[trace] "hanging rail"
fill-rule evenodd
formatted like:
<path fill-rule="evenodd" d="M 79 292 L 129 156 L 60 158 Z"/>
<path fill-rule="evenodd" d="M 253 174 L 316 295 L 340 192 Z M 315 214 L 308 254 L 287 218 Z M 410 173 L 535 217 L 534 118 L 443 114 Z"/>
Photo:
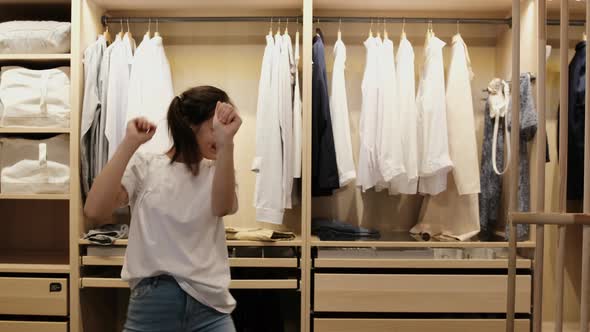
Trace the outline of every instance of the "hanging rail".
<path fill-rule="evenodd" d="M 302 22 L 302 16 L 234 16 L 212 17 L 120 17 L 102 16 L 101 21 L 103 25 L 118 23 L 122 21 L 132 23 L 147 23 L 151 22 L 168 23 L 177 23 L 200 22 L 265 22 L 274 21 L 278 22 L 279 20 L 284 22 L 289 21 L 295 22 L 296 21 Z"/>
<path fill-rule="evenodd" d="M 476 18 L 439 18 L 417 17 L 341 17 L 330 16 L 328 17 L 321 16 L 317 16 L 313 18 L 314 22 L 320 21 L 320 23 L 336 23 L 340 22 L 355 23 L 369 23 L 384 20 L 388 23 L 421 23 L 450 24 L 475 24 L 512 25 L 512 18 L 498 19 Z M 302 16 L 229 16 L 207 17 L 120 17 L 102 16 L 101 21 L 103 25 L 118 23 L 122 20 L 131 23 L 145 23 L 157 21 L 161 23 L 200 22 L 252 22 L 287 21 L 297 21 L 302 22 Z M 569 20 L 569 26 L 584 26 L 585 20 Z M 555 26 L 560 24 L 560 20 L 557 19 L 547 20 L 547 25 Z"/>
<path fill-rule="evenodd" d="M 503 19 L 471 18 L 439 18 L 417 17 L 339 17 L 331 16 L 327 17 L 317 16 L 313 18 L 314 22 L 320 21 L 320 23 L 326 22 L 331 23 L 345 22 L 352 23 L 368 23 L 381 21 L 385 20 L 386 23 L 424 23 L 447 24 L 454 24 L 458 23 L 463 24 L 484 24 L 507 25 L 511 24 L 511 18 Z"/>

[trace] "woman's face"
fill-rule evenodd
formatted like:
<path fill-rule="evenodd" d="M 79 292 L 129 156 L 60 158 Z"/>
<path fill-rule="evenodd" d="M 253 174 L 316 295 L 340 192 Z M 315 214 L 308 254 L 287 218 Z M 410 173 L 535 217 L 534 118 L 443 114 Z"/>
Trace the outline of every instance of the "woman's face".
<path fill-rule="evenodd" d="M 216 147 L 215 140 L 213 132 L 213 117 L 203 123 L 199 126 L 195 128 L 195 134 L 197 141 L 198 146 L 202 156 L 207 159 L 212 160 L 216 160 Z"/>

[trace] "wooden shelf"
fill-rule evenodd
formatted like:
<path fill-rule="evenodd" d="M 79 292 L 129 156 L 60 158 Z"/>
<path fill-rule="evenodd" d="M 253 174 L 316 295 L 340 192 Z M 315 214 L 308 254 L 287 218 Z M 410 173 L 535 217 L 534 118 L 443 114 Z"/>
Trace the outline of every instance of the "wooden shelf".
<path fill-rule="evenodd" d="M 227 240 L 226 242 L 228 247 L 235 246 L 245 246 L 276 247 L 297 247 L 302 245 L 302 240 L 298 235 L 294 240 L 288 241 L 267 242 L 261 241 L 247 241 Z M 129 243 L 127 239 L 120 239 L 122 240 L 117 240 L 111 245 L 120 246 L 125 246 Z M 89 241 L 84 239 L 80 239 L 79 242 L 80 245 L 94 245 Z"/>
<path fill-rule="evenodd" d="M 67 194 L 8 194 L 0 193 L 0 199 L 7 200 L 69 200 L 71 195 Z"/>
<path fill-rule="evenodd" d="M 298 289 L 298 280 L 294 279 L 275 280 L 232 280 L 230 284 L 230 289 Z M 128 283 L 118 278 L 107 278 L 85 277 L 81 281 L 81 287 L 90 288 L 129 288 Z"/>
<path fill-rule="evenodd" d="M 312 236 L 311 246 L 320 247 L 369 247 L 392 248 L 505 248 L 509 247 L 509 242 L 459 242 L 417 241 L 336 241 L 322 241 L 316 236 Z M 535 242 L 533 241 L 518 242 L 518 248 L 535 248 Z"/>
<path fill-rule="evenodd" d="M 59 61 L 67 61 L 71 59 L 71 54 L 0 54 L 0 61 Z"/>
<path fill-rule="evenodd" d="M 419 269 L 423 268 L 456 269 L 487 269 L 508 268 L 508 259 L 483 260 L 465 259 L 461 260 L 411 259 L 404 259 L 358 258 L 318 258 L 313 261 L 316 268 L 400 268 Z M 531 260 L 525 259 L 517 259 L 517 268 L 526 269 L 531 269 Z"/>
<path fill-rule="evenodd" d="M 296 268 L 298 265 L 297 258 L 229 258 L 230 267 L 266 267 L 289 268 Z M 82 256 L 82 265 L 89 266 L 122 266 L 124 262 L 124 256 Z"/>
<path fill-rule="evenodd" d="M 70 133 L 70 128 L 44 128 L 22 127 L 0 127 L 0 134 L 41 134 L 66 133 Z"/>
<path fill-rule="evenodd" d="M 4 249 L 0 249 L 0 272 L 5 273 L 70 273 L 69 258 L 69 253 L 65 251 L 28 250 L 20 250 L 12 249 L 8 250 Z"/>

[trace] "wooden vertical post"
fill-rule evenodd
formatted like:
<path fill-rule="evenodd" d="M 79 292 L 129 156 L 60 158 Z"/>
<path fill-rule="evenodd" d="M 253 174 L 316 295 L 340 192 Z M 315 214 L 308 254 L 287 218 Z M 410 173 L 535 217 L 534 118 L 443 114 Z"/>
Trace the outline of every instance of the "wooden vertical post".
<path fill-rule="evenodd" d="M 311 232 L 310 228 L 311 222 L 311 153 L 312 145 L 311 141 L 312 115 L 312 53 L 313 21 L 313 0 L 303 0 L 303 27 L 302 48 L 303 52 L 302 57 L 303 61 L 302 84 L 303 135 L 302 182 L 302 246 L 301 265 L 302 271 L 301 306 L 302 310 L 301 315 L 301 331 L 306 332 L 311 331 L 310 323 L 311 303 Z"/>
<path fill-rule="evenodd" d="M 517 210 L 518 206 L 518 188 L 519 166 L 519 148 L 520 138 L 519 133 L 520 123 L 519 119 L 520 111 L 520 0 L 512 0 L 512 45 L 511 98 L 511 128 L 510 141 L 512 153 L 512 160 L 509 173 L 510 177 L 509 186 L 509 213 Z M 510 250 L 510 256 L 508 270 L 509 276 L 508 280 L 507 315 L 506 332 L 514 332 L 515 301 L 516 271 L 516 229 L 512 222 L 512 218 L 508 217 L 509 228 Z"/>
<path fill-rule="evenodd" d="M 583 230 L 582 263 L 582 278 L 581 285 L 580 330 L 584 332 L 589 332 L 590 316 L 590 305 L 589 301 L 590 293 L 590 226 L 584 225 Z M 584 157 L 584 182 L 583 213 L 590 213 L 590 116 L 585 116 L 585 134 Z M 585 97 L 585 112 L 587 115 L 590 108 L 590 93 L 586 92 Z M 590 86 L 590 67 L 587 64 L 586 69 L 585 86 Z M 590 6 L 586 5 L 586 22 L 590 22 Z M 590 63 L 590 53 L 586 50 L 586 64 Z M 586 36 L 590 31 L 590 24 L 586 24 Z"/>
<path fill-rule="evenodd" d="M 568 69 L 568 60 L 569 38 L 568 34 L 569 24 L 569 4 L 567 0 L 561 0 L 560 35 L 560 126 L 559 130 L 560 140 L 559 154 L 560 190 L 559 202 L 560 212 L 566 212 L 567 194 L 567 164 L 568 130 L 568 111 L 569 107 L 568 92 L 568 84 L 569 80 Z M 558 225 L 558 238 L 556 264 L 555 273 L 555 332 L 561 332 L 563 328 L 563 313 L 564 269 L 566 226 Z"/>
<path fill-rule="evenodd" d="M 537 0 L 537 33 L 538 37 L 537 44 L 538 49 L 537 56 L 537 103 L 538 121 L 539 125 L 536 137 L 537 143 L 536 147 L 537 157 L 535 166 L 537 171 L 537 192 L 535 204 L 535 212 L 544 212 L 545 202 L 545 174 L 546 144 L 546 105 L 545 101 L 546 87 L 546 46 L 547 42 L 546 29 L 546 0 Z M 533 332 L 541 332 L 542 326 L 543 281 L 544 257 L 544 225 L 536 225 L 536 243 L 534 260 L 533 321 Z"/>
<path fill-rule="evenodd" d="M 69 144 L 70 162 L 70 169 L 75 171 L 70 172 L 69 230 L 69 263 L 70 267 L 69 282 L 69 306 L 70 332 L 80 332 L 82 324 L 80 310 L 80 262 L 79 251 L 80 225 L 83 221 L 82 204 L 79 175 L 80 163 L 79 157 L 80 117 L 82 106 L 83 77 L 82 72 L 82 21 L 82 0 L 72 0 L 70 4 L 71 8 L 71 44 L 70 75 L 71 81 L 70 90 L 71 107 Z"/>

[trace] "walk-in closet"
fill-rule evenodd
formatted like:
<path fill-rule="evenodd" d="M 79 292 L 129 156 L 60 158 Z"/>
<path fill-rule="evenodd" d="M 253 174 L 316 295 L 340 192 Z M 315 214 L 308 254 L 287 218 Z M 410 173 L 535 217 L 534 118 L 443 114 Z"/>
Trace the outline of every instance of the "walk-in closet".
<path fill-rule="evenodd" d="M 590 207 L 589 154 L 590 135 L 584 132 L 586 102 L 586 39 L 587 1 L 571 0 L 364 0 L 230 0 L 208 1 L 172 0 L 0 0 L 0 224 L 4 232 L 0 247 L 0 332 L 123 332 L 131 298 L 138 296 L 140 281 L 124 278 L 135 235 L 147 230 L 131 223 L 137 190 L 168 194 L 181 214 L 210 202 L 175 194 L 174 182 L 161 179 L 126 192 L 127 206 L 117 208 L 105 226 L 90 218 L 85 206 L 96 180 L 125 143 L 127 121 L 142 116 L 158 125 L 154 139 L 140 149 L 167 143 L 169 104 L 185 105 L 188 88 L 209 85 L 224 90 L 243 122 L 232 143 L 237 213 L 223 217 L 230 277 L 228 290 L 237 303 L 231 315 L 237 332 L 581 331 L 590 314 L 590 254 Z M 162 247 L 175 241 L 157 233 L 150 241 Z M 212 248 L 203 259 L 204 266 L 219 256 Z M 131 158 L 129 172 L 144 175 Z M 202 244 L 196 242 L 190 250 L 204 252 Z M 204 158 L 199 167 L 214 165 Z"/>

